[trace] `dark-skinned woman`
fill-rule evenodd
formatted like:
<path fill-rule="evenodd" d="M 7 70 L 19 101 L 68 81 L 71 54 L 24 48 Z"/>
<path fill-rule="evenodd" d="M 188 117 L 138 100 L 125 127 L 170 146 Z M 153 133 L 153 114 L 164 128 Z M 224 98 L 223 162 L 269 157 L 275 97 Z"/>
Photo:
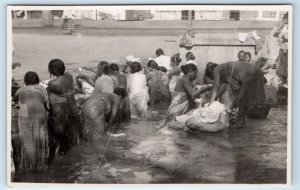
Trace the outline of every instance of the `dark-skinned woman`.
<path fill-rule="evenodd" d="M 53 156 L 57 142 L 60 146 L 59 152 L 64 155 L 70 146 L 78 143 L 79 137 L 79 132 L 82 136 L 82 128 L 81 121 L 75 98 L 75 93 L 73 83 L 73 78 L 71 74 L 65 73 L 65 66 L 63 61 L 59 59 L 54 59 L 49 62 L 48 69 L 51 75 L 55 76 L 56 78 L 50 81 L 47 90 L 49 95 L 50 105 L 50 114 L 49 125 L 51 133 L 54 138 L 51 138 L 52 144 L 50 152 Z"/>
<path fill-rule="evenodd" d="M 230 85 L 233 81 L 234 82 L 239 85 L 239 89 L 237 93 L 236 102 L 239 109 L 238 118 L 236 123 L 232 126 L 233 128 L 244 127 L 246 123 L 247 110 L 249 106 L 262 105 L 265 99 L 264 85 L 264 81 L 263 72 L 259 68 L 255 66 L 250 64 L 246 64 L 242 61 L 232 62 L 234 61 L 221 64 L 215 68 L 214 68 L 213 72 L 214 84 L 210 103 L 216 100 L 220 94 L 222 83 L 226 83 Z"/>
<path fill-rule="evenodd" d="M 198 89 L 193 85 L 193 81 L 196 79 L 198 70 L 196 65 L 192 64 L 183 65 L 182 64 L 181 69 L 184 74 L 178 81 L 175 87 L 174 92 L 174 97 L 168 110 L 167 121 L 171 121 L 172 120 L 177 116 L 184 114 L 188 111 L 196 108 L 196 105 L 194 101 L 197 98 L 204 92 L 212 87 L 212 85 L 206 85 L 199 89 Z"/>

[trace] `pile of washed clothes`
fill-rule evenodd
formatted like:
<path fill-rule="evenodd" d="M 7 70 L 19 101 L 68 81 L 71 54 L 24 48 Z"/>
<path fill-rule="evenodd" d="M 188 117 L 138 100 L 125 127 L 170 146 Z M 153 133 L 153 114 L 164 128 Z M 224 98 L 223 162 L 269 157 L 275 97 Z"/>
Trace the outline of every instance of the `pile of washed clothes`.
<path fill-rule="evenodd" d="M 221 131 L 226 128 L 229 127 L 230 120 L 229 119 L 229 115 L 226 109 L 225 105 L 217 101 L 214 102 L 208 106 L 200 107 L 196 109 L 190 111 L 183 115 L 178 116 L 176 117 L 176 121 L 173 121 L 168 124 L 169 127 L 175 129 L 182 129 L 196 131 L 213 132 L 217 132 Z"/>

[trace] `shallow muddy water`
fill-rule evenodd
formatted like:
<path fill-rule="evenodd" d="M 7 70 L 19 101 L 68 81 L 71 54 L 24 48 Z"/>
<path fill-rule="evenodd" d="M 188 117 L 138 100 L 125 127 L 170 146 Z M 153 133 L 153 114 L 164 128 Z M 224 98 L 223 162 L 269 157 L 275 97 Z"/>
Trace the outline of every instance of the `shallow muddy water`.
<path fill-rule="evenodd" d="M 34 173 L 26 173 L 19 176 L 15 176 L 14 181 L 21 182 L 72 183 L 184 183 L 286 183 L 287 120 L 287 107 L 272 108 L 267 120 L 248 119 L 247 128 L 235 129 L 227 129 L 219 133 L 188 132 L 180 130 L 176 130 L 165 127 L 160 129 L 164 122 L 165 115 L 163 110 L 156 117 L 143 121 L 134 120 L 129 124 L 118 125 L 114 133 L 119 135 L 108 136 L 97 142 L 82 142 L 77 146 L 73 148 L 64 156 L 57 155 L 54 163 L 46 172 Z"/>

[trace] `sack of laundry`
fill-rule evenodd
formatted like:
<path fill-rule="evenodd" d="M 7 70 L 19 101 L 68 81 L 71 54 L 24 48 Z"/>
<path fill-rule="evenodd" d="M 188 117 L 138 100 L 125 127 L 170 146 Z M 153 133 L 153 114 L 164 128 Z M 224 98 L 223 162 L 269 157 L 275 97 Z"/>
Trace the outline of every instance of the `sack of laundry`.
<path fill-rule="evenodd" d="M 213 132 L 217 132 L 221 131 L 227 127 L 228 127 L 230 122 L 229 118 L 229 114 L 226 112 L 225 105 L 220 103 L 217 100 L 210 105 L 206 107 L 202 107 L 194 110 L 183 115 L 179 116 L 176 117 L 176 121 L 180 122 L 181 123 L 185 123 L 185 126 L 190 130 L 196 131 Z"/>

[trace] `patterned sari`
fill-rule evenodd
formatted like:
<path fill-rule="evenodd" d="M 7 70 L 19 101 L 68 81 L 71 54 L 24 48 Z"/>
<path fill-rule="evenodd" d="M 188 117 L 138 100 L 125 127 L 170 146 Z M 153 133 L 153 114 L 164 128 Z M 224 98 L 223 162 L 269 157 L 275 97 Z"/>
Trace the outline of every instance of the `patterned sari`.
<path fill-rule="evenodd" d="M 21 165 L 20 169 L 25 171 L 32 170 L 43 170 L 47 168 L 47 163 L 49 154 L 48 137 L 47 112 L 46 110 L 48 106 L 48 96 L 45 88 L 39 85 L 31 85 L 22 87 L 15 93 L 19 98 L 19 103 L 20 107 L 18 119 L 19 135 L 20 135 L 22 152 L 21 153 Z"/>
<path fill-rule="evenodd" d="M 82 108 L 82 113 L 84 124 L 84 135 L 87 140 L 96 140 L 101 138 L 105 131 L 107 127 L 106 117 L 111 111 L 111 105 L 107 93 L 94 93 L 93 95 L 86 100 Z"/>
<path fill-rule="evenodd" d="M 171 104 L 168 109 L 166 123 L 173 120 L 178 116 L 186 113 L 189 107 L 189 103 L 188 98 L 185 92 L 177 92 L 175 91 L 173 95 L 174 97 L 171 103 Z"/>

